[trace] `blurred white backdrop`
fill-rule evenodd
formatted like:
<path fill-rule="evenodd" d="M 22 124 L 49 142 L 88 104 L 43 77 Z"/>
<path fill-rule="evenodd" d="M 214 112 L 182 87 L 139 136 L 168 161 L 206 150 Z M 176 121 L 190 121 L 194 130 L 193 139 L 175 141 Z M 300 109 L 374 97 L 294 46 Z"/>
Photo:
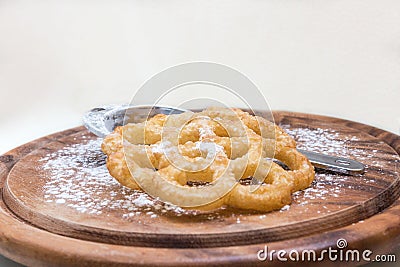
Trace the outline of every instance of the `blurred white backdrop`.
<path fill-rule="evenodd" d="M 394 132 L 399 133 L 400 108 L 398 104 L 400 97 L 400 3 L 396 1 L 261 1 L 254 0 L 204 1 L 13 1 L 1 0 L 0 8 L 0 154 L 34 138 L 80 124 L 80 117 L 84 111 L 101 104 L 129 102 L 134 93 L 142 83 L 156 73 L 170 66 L 189 61 L 211 61 L 228 65 L 241 71 L 256 83 L 270 102 L 271 108 L 331 115 L 367 123 Z"/>
<path fill-rule="evenodd" d="M 0 8 L 0 154 L 21 144 L 50 133 L 79 125 L 82 113 L 91 108 L 103 104 L 128 102 L 142 83 L 156 73 L 170 66 L 191 61 L 212 61 L 230 66 L 245 74 L 255 82 L 265 95 L 272 109 L 286 110 L 324 114 L 358 121 L 398 133 L 400 128 L 400 2 L 387 0 L 283 1 L 236 0 L 202 1 L 187 0 L 149 1 L 131 0 L 121 1 L 19 1 L 1 0 Z"/>

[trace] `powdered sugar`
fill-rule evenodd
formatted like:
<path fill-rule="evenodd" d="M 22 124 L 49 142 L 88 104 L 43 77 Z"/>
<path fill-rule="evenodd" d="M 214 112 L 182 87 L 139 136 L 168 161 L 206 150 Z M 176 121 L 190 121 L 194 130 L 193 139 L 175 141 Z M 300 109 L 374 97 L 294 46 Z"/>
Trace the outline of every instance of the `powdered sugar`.
<path fill-rule="evenodd" d="M 199 127 L 199 139 L 202 140 L 205 138 L 215 135 L 215 134 L 213 130 L 210 126 L 206 125 L 202 126 L 204 127 Z"/>
<path fill-rule="evenodd" d="M 355 141 L 359 139 L 355 136 L 353 136 L 346 139 L 342 139 L 339 133 L 335 131 L 329 129 L 315 128 L 291 128 L 287 125 L 280 125 L 287 133 L 296 139 L 298 148 L 310 151 L 321 153 L 331 154 L 344 157 L 349 156 L 349 152 L 352 152 L 347 149 L 347 143 L 350 141 Z"/>
<path fill-rule="evenodd" d="M 224 147 L 213 142 L 197 141 L 195 143 L 195 148 L 201 151 L 202 153 L 202 155 L 206 155 L 207 158 L 213 158 L 219 153 L 224 153 Z"/>
<path fill-rule="evenodd" d="M 157 199 L 151 197 L 143 192 L 129 189 L 120 185 L 115 179 L 111 177 L 105 165 L 105 155 L 101 152 L 100 147 L 102 138 L 82 140 L 81 143 L 68 146 L 48 155 L 39 161 L 43 163 L 42 168 L 47 178 L 47 182 L 44 186 L 44 197 L 47 202 L 52 202 L 65 205 L 78 211 L 83 213 L 94 214 L 100 214 L 106 209 L 119 209 L 122 213 L 122 217 L 126 218 L 141 214 L 145 214 L 152 218 L 158 217 L 153 211 L 172 212 L 178 214 L 186 212 L 181 208 L 167 203 L 163 203 Z"/>
<path fill-rule="evenodd" d="M 376 156 L 377 150 L 365 148 L 366 149 L 355 148 L 354 143 L 360 140 L 357 136 L 350 134 L 344 134 L 330 129 L 316 128 L 292 128 L 288 125 L 280 125 L 283 129 L 297 141 L 297 148 L 315 152 L 329 154 L 327 155 L 346 157 L 355 159 L 365 164 L 367 174 L 369 168 L 376 168 L 382 174 L 389 176 L 394 174 L 384 173 L 385 162 Z M 313 200 L 324 200 L 328 197 L 338 198 L 343 196 L 345 188 L 352 189 L 353 185 L 348 183 L 351 181 L 359 180 L 366 184 L 371 183 L 375 183 L 375 180 L 366 175 L 350 176 L 343 175 L 327 171 L 317 171 L 314 181 L 310 187 L 302 191 L 294 193 L 294 203 L 301 205 L 306 205 Z M 392 162 L 398 165 L 398 155 L 393 155 L 396 160 Z M 331 212 L 324 205 L 325 212 Z M 394 175 L 399 175 L 395 171 Z"/>

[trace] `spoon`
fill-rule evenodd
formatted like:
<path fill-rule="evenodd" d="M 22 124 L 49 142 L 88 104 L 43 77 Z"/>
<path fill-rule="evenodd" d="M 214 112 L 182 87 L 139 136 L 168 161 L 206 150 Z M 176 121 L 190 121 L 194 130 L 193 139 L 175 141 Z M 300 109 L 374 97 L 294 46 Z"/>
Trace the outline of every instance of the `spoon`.
<path fill-rule="evenodd" d="M 136 123 L 145 121 L 149 117 L 151 117 L 157 114 L 180 114 L 189 110 L 166 106 L 148 106 L 110 105 L 92 109 L 83 115 L 83 122 L 86 128 L 91 132 L 100 137 L 104 137 L 113 131 L 115 127 L 130 123 Z M 354 160 L 346 158 L 333 156 L 314 152 L 307 151 L 302 149 L 296 149 L 301 153 L 307 157 L 316 169 L 322 169 L 351 175 L 364 173 L 365 168 L 364 164 Z M 276 159 L 272 159 L 282 167 L 287 168 L 286 164 Z"/>

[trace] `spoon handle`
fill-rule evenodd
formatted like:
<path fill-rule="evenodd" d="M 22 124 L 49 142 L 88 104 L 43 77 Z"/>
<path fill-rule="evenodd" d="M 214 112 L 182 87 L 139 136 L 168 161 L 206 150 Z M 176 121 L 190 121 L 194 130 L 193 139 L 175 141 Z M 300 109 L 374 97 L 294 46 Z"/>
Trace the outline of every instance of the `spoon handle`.
<path fill-rule="evenodd" d="M 307 157 L 313 165 L 317 168 L 350 174 L 360 174 L 364 172 L 365 168 L 364 164 L 354 160 L 346 158 L 327 155 L 309 151 L 298 149 L 298 151 Z"/>

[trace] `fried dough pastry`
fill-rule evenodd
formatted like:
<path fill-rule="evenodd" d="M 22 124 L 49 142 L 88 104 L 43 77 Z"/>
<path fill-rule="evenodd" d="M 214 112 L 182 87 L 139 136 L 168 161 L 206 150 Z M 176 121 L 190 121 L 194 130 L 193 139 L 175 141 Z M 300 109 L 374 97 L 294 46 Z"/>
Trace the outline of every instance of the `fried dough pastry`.
<path fill-rule="evenodd" d="M 212 107 L 197 113 L 189 112 L 171 115 L 159 114 L 141 123 L 131 123 L 117 128 L 103 140 L 102 149 L 107 156 L 107 167 L 111 175 L 123 185 L 136 190 L 151 189 L 162 199 L 172 197 L 175 203 L 186 208 L 204 210 L 214 209 L 224 205 L 242 209 L 269 211 L 279 209 L 291 202 L 291 193 L 309 187 L 314 178 L 314 169 L 306 157 L 297 151 L 295 141 L 278 126 L 262 117 L 252 115 L 239 109 L 233 109 Z M 275 158 L 286 164 L 290 170 L 285 170 L 271 159 Z M 249 178 L 253 179 L 249 186 Z"/>

